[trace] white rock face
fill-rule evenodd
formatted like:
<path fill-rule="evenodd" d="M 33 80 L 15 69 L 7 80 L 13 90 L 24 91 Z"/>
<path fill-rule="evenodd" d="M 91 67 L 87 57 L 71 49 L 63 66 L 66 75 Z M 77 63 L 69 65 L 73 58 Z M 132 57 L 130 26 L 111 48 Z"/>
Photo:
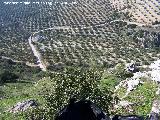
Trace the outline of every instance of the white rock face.
<path fill-rule="evenodd" d="M 141 82 L 140 79 L 131 79 L 126 82 L 127 89 L 127 93 L 126 91 L 125 96 L 122 97 L 122 99 L 126 97 L 129 93 L 135 89 L 136 89 L 139 84 L 143 84 L 142 80 Z"/>
<path fill-rule="evenodd" d="M 115 87 L 115 92 L 121 87 L 127 88 L 127 91 L 124 97 L 121 98 L 123 98 L 127 96 L 132 90 L 136 89 L 136 88 L 139 84 L 143 84 L 142 80 L 141 82 L 139 78 L 134 79 L 132 78 L 129 79 L 127 79 L 125 80 L 120 82 L 120 84 Z"/>
<path fill-rule="evenodd" d="M 31 3 L 29 2 L 24 2 L 24 4 L 28 5 L 29 4 Z"/>
<path fill-rule="evenodd" d="M 126 70 L 130 72 L 134 72 L 132 73 L 137 72 L 137 69 L 135 63 L 129 63 L 127 64 L 126 65 Z"/>
<path fill-rule="evenodd" d="M 127 82 L 127 92 L 129 92 L 135 89 L 137 85 L 138 86 L 141 82 L 139 79 L 132 79 L 128 81 Z"/>
<path fill-rule="evenodd" d="M 160 71 L 154 70 L 152 70 L 151 75 L 151 79 L 157 82 L 160 82 Z"/>
<path fill-rule="evenodd" d="M 160 112 L 160 101 L 158 100 L 154 100 L 153 103 L 151 111 L 151 114 L 153 112 L 159 114 Z"/>
<path fill-rule="evenodd" d="M 115 108 L 123 107 L 127 107 L 131 105 L 133 105 L 133 103 L 126 101 L 120 101 L 116 106 L 115 104 Z"/>
<path fill-rule="evenodd" d="M 150 63 L 152 64 L 148 67 L 154 70 L 160 70 L 160 60 L 155 61 L 154 63 Z"/>
<path fill-rule="evenodd" d="M 143 77 L 147 77 L 148 75 L 144 72 L 137 72 L 132 74 L 135 75 L 131 78 L 135 79 L 138 79 Z"/>
<path fill-rule="evenodd" d="M 125 80 L 121 82 L 120 83 L 120 84 L 115 87 L 115 91 L 116 91 L 121 87 L 126 87 L 127 89 L 125 96 L 121 98 L 123 98 L 127 96 L 132 90 L 136 89 L 136 88 L 139 84 L 143 84 L 142 80 L 141 82 L 140 79 L 141 78 L 143 77 L 148 78 L 152 80 L 160 83 L 160 60 L 158 60 L 150 64 L 149 67 L 151 70 L 149 71 L 139 72 L 133 73 L 134 76 L 131 78 Z M 160 95 L 160 89 L 159 87 L 156 93 L 156 94 Z"/>
<path fill-rule="evenodd" d="M 121 81 L 116 87 L 115 85 L 115 91 L 113 92 L 115 92 L 121 87 L 126 87 L 127 80 L 123 80 L 125 81 Z"/>
<path fill-rule="evenodd" d="M 150 63 L 152 64 L 148 67 L 151 69 L 153 70 L 151 71 L 149 71 L 150 75 L 151 75 L 151 79 L 157 82 L 160 82 L 160 60 L 155 61 L 154 63 Z"/>

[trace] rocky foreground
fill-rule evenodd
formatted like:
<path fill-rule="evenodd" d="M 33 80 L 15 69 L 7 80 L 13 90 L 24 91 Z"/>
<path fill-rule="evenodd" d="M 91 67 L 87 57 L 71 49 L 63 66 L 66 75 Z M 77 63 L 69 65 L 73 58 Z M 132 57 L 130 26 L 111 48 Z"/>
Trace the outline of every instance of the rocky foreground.
<path fill-rule="evenodd" d="M 126 97 L 129 93 L 135 89 L 136 89 L 136 88 L 139 84 L 143 84 L 145 82 L 141 81 L 141 78 L 144 78 L 157 82 L 158 85 L 160 82 L 160 60 L 156 60 L 158 61 L 155 61 L 148 66 L 144 66 L 149 68 L 149 70 L 148 71 L 138 72 L 133 73 L 133 77 L 129 78 L 128 78 L 125 80 L 120 82 L 119 85 L 118 84 L 115 88 L 115 92 L 121 87 L 127 87 L 127 90 L 125 96 L 121 97 L 123 98 Z M 126 68 L 129 68 L 127 69 L 131 71 L 132 69 L 132 71 L 136 68 L 132 67 L 129 67 L 134 65 L 132 64 Z M 156 94 L 158 94 L 159 96 L 160 92 L 160 88 L 157 88 L 157 90 Z"/>

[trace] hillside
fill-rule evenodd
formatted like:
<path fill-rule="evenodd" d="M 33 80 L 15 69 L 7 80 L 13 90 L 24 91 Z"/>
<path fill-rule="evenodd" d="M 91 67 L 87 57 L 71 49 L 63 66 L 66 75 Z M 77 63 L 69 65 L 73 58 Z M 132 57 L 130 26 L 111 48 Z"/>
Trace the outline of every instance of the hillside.
<path fill-rule="evenodd" d="M 159 33 L 156 32 L 157 28 L 153 28 L 141 27 L 139 25 L 134 29 L 128 25 L 130 24 L 134 24 L 135 21 L 130 22 L 126 21 L 130 14 L 123 12 L 119 12 L 112 6 L 113 2 L 105 0 L 103 1 L 89 1 L 91 2 L 83 1 L 76 1 L 78 2 L 71 1 L 68 3 L 64 1 L 60 2 L 54 2 L 48 1 L 45 3 L 44 1 L 34 2 L 12 2 L 6 1 L 1 4 L 1 17 L 1 55 L 15 60 L 27 62 L 33 65 L 39 61 L 33 51 L 29 43 L 29 39 L 32 38 L 31 41 L 35 41 L 35 48 L 39 52 L 45 67 L 57 65 L 57 63 L 67 64 L 71 65 L 72 64 L 80 65 L 78 64 L 87 64 L 90 59 L 94 59 L 96 63 L 107 66 L 113 66 L 120 62 L 130 62 L 130 60 L 139 61 L 150 61 L 150 55 L 154 54 L 153 59 L 159 56 L 156 51 L 151 49 L 146 51 L 146 47 L 151 47 L 151 48 L 159 46 Z M 146 33 L 150 39 L 143 38 Z M 141 56 L 143 57 L 138 59 L 136 56 Z M 140 35 L 136 34 L 141 30 Z M 133 54 L 133 52 L 137 54 L 135 57 Z M 5 15 L 6 11 L 9 14 Z M 125 21 L 116 21 L 119 20 L 124 20 Z M 127 34 L 134 34 L 130 36 Z M 51 41 L 55 41 L 56 38 L 56 43 Z M 145 22 L 141 23 L 145 25 Z M 41 42 L 37 39 L 41 39 Z M 34 40 L 36 36 L 36 41 Z M 118 46 L 115 44 L 119 44 Z M 126 56 L 122 55 L 125 54 Z"/>
<path fill-rule="evenodd" d="M 112 4 L 113 8 L 117 9 L 118 10 L 123 12 L 127 12 L 129 13 L 131 17 L 128 19 L 129 21 L 141 23 L 145 25 L 150 25 L 160 21 L 160 9 L 159 7 L 160 1 L 156 0 L 144 0 L 146 1 L 140 0 L 110 0 L 110 1 Z"/>
<path fill-rule="evenodd" d="M 135 114 L 146 117 L 151 111 L 152 104 L 154 100 L 160 100 L 159 96 L 160 92 L 159 84 L 160 78 L 159 74 L 160 42 L 160 2 L 157 0 L 146 0 L 145 2 L 141 0 L 38 0 L 19 0 L 15 1 L 11 0 L 1 0 L 0 3 L 0 101 L 0 119 L 6 119 L 10 120 L 14 118 L 25 120 L 25 117 L 32 117 L 33 114 L 37 115 L 37 119 L 42 119 L 42 113 L 45 113 L 44 119 L 53 119 L 54 115 L 68 103 L 69 99 L 75 95 L 78 100 L 82 98 L 89 98 L 101 107 L 108 115 L 123 114 Z M 13 108 L 15 104 L 29 99 L 33 99 L 39 104 L 39 108 L 27 111 L 22 110 L 15 112 Z M 133 105 L 121 106 L 119 108 L 119 104 L 125 102 Z"/>

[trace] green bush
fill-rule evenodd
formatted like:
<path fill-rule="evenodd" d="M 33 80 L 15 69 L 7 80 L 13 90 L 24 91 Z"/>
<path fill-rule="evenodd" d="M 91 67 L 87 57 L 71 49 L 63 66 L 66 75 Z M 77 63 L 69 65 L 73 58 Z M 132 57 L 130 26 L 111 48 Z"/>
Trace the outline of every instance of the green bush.
<path fill-rule="evenodd" d="M 54 119 L 54 115 L 60 110 L 68 103 L 69 99 L 73 97 L 77 99 L 78 100 L 85 99 L 89 99 L 103 109 L 106 113 L 110 114 L 109 108 L 111 108 L 113 104 L 114 99 L 112 95 L 114 94 L 109 90 L 107 89 L 100 89 L 100 82 L 102 75 L 103 71 L 94 69 L 82 69 L 68 68 L 62 73 L 55 73 L 52 78 L 46 78 L 42 80 L 40 80 L 36 86 L 35 90 L 38 90 L 39 95 L 43 97 L 45 100 L 45 105 L 42 109 L 38 110 L 33 110 L 31 113 L 33 114 L 27 116 L 35 116 L 35 119 L 42 119 L 42 115 L 44 119 Z M 43 110 L 43 114 L 40 113 L 42 113 Z"/>
<path fill-rule="evenodd" d="M 116 67 L 116 68 L 114 72 L 115 76 L 120 79 L 123 80 L 125 80 L 127 78 L 133 77 L 133 73 L 129 72 L 125 69 L 125 64 L 118 64 Z"/>
<path fill-rule="evenodd" d="M 100 84 L 101 88 L 106 88 L 107 89 L 108 88 L 112 90 L 114 90 L 116 85 L 119 83 L 118 79 L 113 75 L 109 75 L 105 77 L 101 80 L 101 86 Z"/>

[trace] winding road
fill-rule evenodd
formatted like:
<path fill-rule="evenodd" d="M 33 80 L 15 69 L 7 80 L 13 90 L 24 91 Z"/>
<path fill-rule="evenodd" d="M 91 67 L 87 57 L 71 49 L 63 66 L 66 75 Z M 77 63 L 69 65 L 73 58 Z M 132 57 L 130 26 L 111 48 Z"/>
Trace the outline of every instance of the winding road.
<path fill-rule="evenodd" d="M 31 35 L 28 40 L 30 46 L 34 55 L 38 60 L 37 62 L 39 67 L 43 70 L 41 71 L 46 71 L 46 66 L 42 60 L 41 54 L 39 52 L 33 44 L 32 42 L 34 41 L 32 40 L 33 38 Z"/>
<path fill-rule="evenodd" d="M 47 66 L 46 66 L 40 53 L 37 49 L 37 48 L 33 43 L 33 42 L 35 38 L 35 36 L 34 38 L 35 34 L 39 34 L 37 33 L 42 32 L 48 30 L 60 29 L 64 29 L 67 30 L 71 28 L 67 26 L 60 26 L 62 27 L 57 27 L 49 28 L 42 30 L 32 33 L 32 35 L 28 38 L 28 42 L 34 55 L 38 60 L 37 61 L 38 65 L 36 65 L 40 67 L 42 71 L 47 71 Z"/>

